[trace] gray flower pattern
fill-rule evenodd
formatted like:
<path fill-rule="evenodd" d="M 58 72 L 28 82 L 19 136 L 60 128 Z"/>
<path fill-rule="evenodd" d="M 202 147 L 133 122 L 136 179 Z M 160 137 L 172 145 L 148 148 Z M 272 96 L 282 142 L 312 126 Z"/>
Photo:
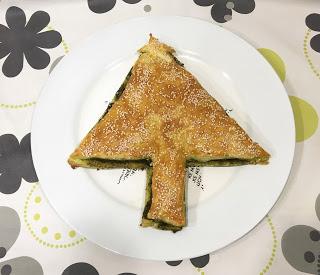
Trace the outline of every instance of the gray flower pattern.
<path fill-rule="evenodd" d="M 38 180 L 34 167 L 31 154 L 30 133 L 23 137 L 20 143 L 15 136 L 11 134 L 7 134 L 0 136 L 0 192 L 6 194 L 11 194 L 17 191 L 20 187 L 22 178 L 28 182 L 37 182 Z"/>
<path fill-rule="evenodd" d="M 0 262 L 0 269 L 1 275 L 24 275 L 28 274 L 37 275 L 43 275 L 43 271 L 41 265 L 34 259 L 30 257 L 24 256 L 19 257 L 11 259 L 7 259 L 6 255 L 9 250 L 13 245 L 19 236 L 21 225 L 19 217 L 15 210 L 8 207 L 0 206 L 0 259 L 5 261 Z"/>
<path fill-rule="evenodd" d="M 295 225 L 288 229 L 283 235 L 281 243 L 282 247 L 282 252 L 288 263 L 296 269 L 302 272 L 313 274 L 320 274 L 320 231 L 310 226 L 304 225 Z M 316 213 L 320 221 L 320 195 L 319 195 L 316 202 Z"/>
<path fill-rule="evenodd" d="M 26 24 L 26 16 L 23 10 L 19 7 L 11 6 L 6 12 L 6 18 L 7 26 L 0 24 L 0 59 L 6 57 L 2 67 L 3 74 L 8 77 L 16 77 L 23 69 L 24 56 L 31 67 L 38 70 L 46 68 L 50 62 L 50 56 L 42 48 L 50 49 L 58 46 L 61 42 L 62 38 L 59 32 L 53 30 L 41 32 L 48 24 L 50 20 L 49 14 L 43 11 L 38 11 L 32 14 L 30 19 Z"/>

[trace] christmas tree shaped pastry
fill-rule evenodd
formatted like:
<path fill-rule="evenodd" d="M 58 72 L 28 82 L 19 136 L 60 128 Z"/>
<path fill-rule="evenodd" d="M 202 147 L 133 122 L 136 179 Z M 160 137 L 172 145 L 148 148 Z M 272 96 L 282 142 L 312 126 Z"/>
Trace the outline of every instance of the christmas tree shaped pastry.
<path fill-rule="evenodd" d="M 234 119 L 228 116 L 222 107 L 200 84 L 194 76 L 185 69 L 183 65 L 173 55 L 174 49 L 150 36 L 149 43 L 139 50 L 140 56 L 132 68 L 104 114 L 71 155 L 68 161 L 72 167 L 102 168 L 138 168 L 147 169 L 147 181 L 145 205 L 141 226 L 151 226 L 161 229 L 177 231 L 186 225 L 185 196 L 186 166 L 228 166 L 250 164 L 264 164 L 268 162 L 269 154 L 250 138 Z"/>

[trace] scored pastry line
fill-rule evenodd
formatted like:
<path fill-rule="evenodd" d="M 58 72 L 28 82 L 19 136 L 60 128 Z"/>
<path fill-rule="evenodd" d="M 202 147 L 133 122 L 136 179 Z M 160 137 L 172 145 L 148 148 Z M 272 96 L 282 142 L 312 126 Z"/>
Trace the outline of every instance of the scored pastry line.
<path fill-rule="evenodd" d="M 40 236 L 35 233 L 35 231 L 31 226 L 30 222 L 28 218 L 28 212 L 31 198 L 35 190 L 39 187 L 39 183 L 35 183 L 32 187 L 28 194 L 24 204 L 24 221 L 28 229 L 28 230 L 32 236 L 37 242 L 46 247 L 53 248 L 68 248 L 73 247 L 85 241 L 86 239 L 85 237 L 81 237 L 81 238 L 75 241 L 58 244 L 54 244 L 50 242 L 43 240 Z"/>

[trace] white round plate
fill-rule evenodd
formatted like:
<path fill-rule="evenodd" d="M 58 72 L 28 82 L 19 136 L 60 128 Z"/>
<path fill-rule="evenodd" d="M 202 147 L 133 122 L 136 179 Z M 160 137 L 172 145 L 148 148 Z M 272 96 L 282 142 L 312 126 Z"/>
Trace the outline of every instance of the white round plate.
<path fill-rule="evenodd" d="M 199 256 L 226 246 L 251 230 L 267 213 L 275 203 L 284 187 L 289 174 L 294 154 L 295 136 L 293 116 L 286 91 L 273 69 L 253 47 L 232 33 L 216 25 L 190 18 L 178 17 L 145 17 L 126 21 L 96 33 L 65 57 L 52 72 L 37 103 L 32 126 L 32 150 L 34 163 L 42 188 L 51 204 L 64 220 L 90 240 L 114 252 L 138 258 L 158 260 L 174 260 Z M 181 231 L 176 233 L 139 227 L 143 207 L 146 178 L 145 171 L 135 171 L 120 169 L 99 171 L 80 168 L 73 170 L 67 163 L 67 158 L 102 114 L 137 57 L 136 50 L 147 42 L 150 33 L 177 49 L 177 56 L 202 84 L 246 130 L 252 138 L 262 145 L 272 156 L 269 165 L 218 168 L 214 167 L 188 169 L 187 206 L 188 226 Z"/>

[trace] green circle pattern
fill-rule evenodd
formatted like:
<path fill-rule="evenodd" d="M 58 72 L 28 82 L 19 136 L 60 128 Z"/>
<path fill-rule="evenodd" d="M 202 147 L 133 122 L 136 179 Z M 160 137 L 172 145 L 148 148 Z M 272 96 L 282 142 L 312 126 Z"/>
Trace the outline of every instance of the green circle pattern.
<path fill-rule="evenodd" d="M 284 82 L 286 77 L 286 71 L 285 64 L 281 58 L 277 53 L 270 49 L 264 48 L 259 48 L 258 50 L 263 56 L 270 64 L 276 72 L 278 75 L 281 81 Z"/>
<path fill-rule="evenodd" d="M 270 269 L 274 261 L 276 255 L 277 245 L 278 247 L 278 242 L 274 225 L 273 224 L 270 216 L 268 215 L 266 216 L 269 227 L 272 233 L 272 239 L 273 243 L 271 255 L 269 258 L 267 263 L 263 269 L 259 274 L 259 275 L 263 275 L 267 273 Z"/>
<path fill-rule="evenodd" d="M 316 132 L 318 125 L 318 116 L 316 110 L 309 103 L 304 100 L 294 96 L 289 96 L 292 107 L 295 121 L 296 135 L 296 141 L 299 142 L 303 141 L 309 138 Z M 278 75 L 281 80 L 285 81 L 286 76 L 286 72 L 285 65 L 283 61 L 279 55 L 270 49 L 264 48 L 257 49 L 271 65 Z M 310 30 L 308 30 L 304 42 L 304 52 L 310 66 L 314 73 L 318 76 L 320 75 L 316 70 L 312 63 L 311 59 L 309 57 L 306 44 L 309 38 Z"/>
<path fill-rule="evenodd" d="M 308 51 L 308 46 L 310 38 L 311 33 L 311 29 L 308 29 L 306 33 L 304 38 L 303 47 L 304 55 L 307 61 L 309 66 L 312 71 L 317 77 L 319 80 L 320 78 L 320 73 L 314 65 Z"/>
<path fill-rule="evenodd" d="M 28 194 L 24 205 L 24 221 L 28 229 L 28 230 L 34 239 L 40 244 L 46 247 L 59 249 L 57 248 L 68 248 L 73 247 L 85 241 L 87 239 L 83 237 L 76 241 L 60 244 L 54 244 L 46 241 L 42 239 L 38 236 L 32 228 L 28 220 L 28 205 L 29 207 L 31 197 L 33 193 L 38 186 L 38 183 L 35 183 Z M 45 230 L 46 234 L 47 230 Z"/>
<path fill-rule="evenodd" d="M 0 108 L 9 109 L 20 109 L 34 106 L 37 103 L 34 101 L 32 102 L 30 102 L 22 104 L 8 104 L 0 103 Z"/>
<path fill-rule="evenodd" d="M 302 99 L 294 96 L 289 96 L 294 115 L 296 131 L 296 141 L 299 142 L 303 141 L 311 137 L 316 131 L 318 127 L 318 116 L 316 110 L 309 103 Z"/>

